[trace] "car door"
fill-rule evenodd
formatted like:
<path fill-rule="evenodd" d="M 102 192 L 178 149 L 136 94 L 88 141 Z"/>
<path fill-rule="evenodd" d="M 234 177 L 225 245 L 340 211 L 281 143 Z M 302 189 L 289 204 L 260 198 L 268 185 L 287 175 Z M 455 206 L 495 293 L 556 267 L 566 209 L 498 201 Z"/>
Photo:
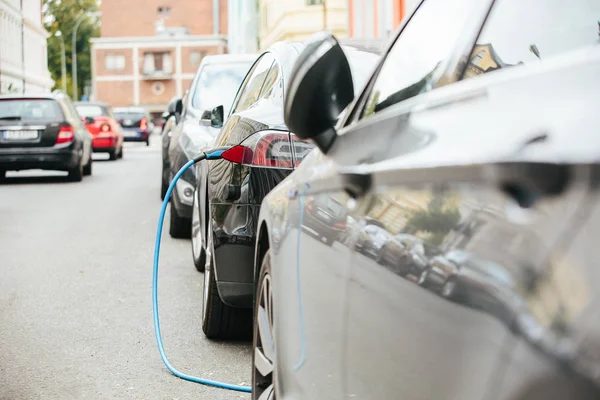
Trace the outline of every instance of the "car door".
<path fill-rule="evenodd" d="M 340 174 L 340 180 L 355 184 L 369 182 L 364 193 L 356 192 L 350 216 L 358 222 L 357 233 L 372 219 L 379 221 L 390 234 L 413 235 L 435 250 L 432 254 L 460 249 L 468 251 L 481 266 L 458 265 L 458 277 L 449 276 L 440 282 L 419 282 L 419 275 L 402 276 L 376 263 L 375 259 L 353 251 L 347 291 L 348 320 L 345 353 L 345 394 L 356 398 L 449 399 L 463 400 L 497 398 L 505 376 L 511 376 L 511 383 L 529 372 L 526 367 L 545 362 L 521 351 L 519 363 L 506 357 L 517 343 L 521 346 L 546 328 L 537 315 L 528 313 L 528 301 L 546 266 L 546 258 L 569 226 L 585 196 L 586 186 L 573 185 L 558 199 L 544 196 L 534 204 L 527 204 L 513 189 L 527 187 L 527 182 L 542 181 L 547 173 L 559 180 L 561 168 L 544 170 L 541 166 L 524 163 L 506 164 L 479 156 L 479 146 L 485 139 L 495 151 L 506 150 L 509 156 L 530 138 L 523 129 L 514 129 L 522 136 L 522 143 L 514 136 L 490 136 L 485 128 L 501 120 L 500 105 L 504 102 L 479 85 L 452 85 L 439 90 L 432 89 L 451 84 L 445 77 L 459 78 L 465 68 L 464 61 L 456 64 L 459 73 L 437 73 L 431 67 L 446 62 L 434 52 L 457 31 L 472 31 L 468 24 L 483 24 L 483 18 L 474 18 L 451 1 L 426 0 L 407 23 L 375 77 L 355 106 L 330 155 L 345 165 Z M 445 33 L 444 39 L 423 36 L 416 27 L 421 22 Z M 459 46 L 449 58 L 466 60 L 471 53 Z M 481 280 L 467 270 L 496 269 Z M 421 52 L 410 52 L 415 45 L 404 45 L 412 36 L 419 44 Z M 368 136 L 373 147 L 357 145 L 361 137 Z M 424 78 L 415 80 L 418 65 Z M 488 125 L 477 125 L 485 114 Z M 462 146 L 439 146 L 454 141 Z M 515 398 L 515 386 L 512 391 L 506 398 Z M 455 295 L 446 297 L 444 287 Z M 520 374 L 512 372 L 518 365 Z M 508 276 L 515 286 L 507 284 Z"/>

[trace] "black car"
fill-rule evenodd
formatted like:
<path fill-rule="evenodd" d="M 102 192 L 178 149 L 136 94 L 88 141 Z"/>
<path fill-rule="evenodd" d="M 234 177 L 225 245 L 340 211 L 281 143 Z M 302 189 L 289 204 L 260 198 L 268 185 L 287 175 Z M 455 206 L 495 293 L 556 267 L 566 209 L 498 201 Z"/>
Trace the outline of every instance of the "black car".
<path fill-rule="evenodd" d="M 92 175 L 92 137 L 86 128 L 69 97 L 59 92 L 50 94 L 32 95 L 10 95 L 0 96 L 0 178 L 4 178 L 7 170 L 17 170 L 38 169 L 67 171 L 69 179 L 73 181 L 81 181 L 84 175 Z"/>
<path fill-rule="evenodd" d="M 319 145 L 300 166 L 265 197 L 257 224 L 256 265 L 257 284 L 252 398 L 301 399 L 398 399 L 525 400 L 600 399 L 600 276 L 598 272 L 600 220 L 599 189 L 600 153 L 598 101 L 600 90 L 600 42 L 598 21 L 600 2 L 588 0 L 564 2 L 556 0 L 423 0 L 407 15 L 365 88 L 354 97 L 348 62 L 334 36 L 325 33 L 314 38 L 308 50 L 301 55 L 285 96 L 286 124 L 296 135 Z M 435 249 L 421 261 L 438 251 L 454 261 L 432 264 L 442 296 L 422 286 L 404 277 L 403 260 L 390 257 L 384 265 L 358 254 L 357 237 L 369 219 L 379 220 L 390 234 L 411 234 Z M 303 222 L 295 211 L 304 203 L 324 194 L 338 197 L 355 222 L 346 246 L 329 246 L 298 229 Z M 470 265 L 454 252 L 469 252 Z"/>
<path fill-rule="evenodd" d="M 288 130 L 283 120 L 283 107 L 284 93 L 294 64 L 304 45 L 300 43 L 283 42 L 275 44 L 260 56 L 246 77 L 234 100 L 231 113 L 214 142 L 214 146 L 237 146 L 234 158 L 199 163 L 197 168 L 199 177 L 194 199 L 192 248 L 196 267 L 206 265 L 202 317 L 203 332 L 210 338 L 232 337 L 250 334 L 255 279 L 253 267 L 254 248 L 257 234 L 256 225 L 261 202 L 266 194 L 293 171 L 314 145 L 301 140 Z M 375 65 L 380 55 L 348 48 L 347 52 L 357 68 L 357 76 L 366 77 L 370 69 L 362 67 Z M 217 110 L 213 110 L 213 121 L 221 119 L 222 114 Z"/>
<path fill-rule="evenodd" d="M 118 107 L 113 109 L 113 113 L 123 129 L 124 141 L 145 142 L 147 146 L 149 146 L 150 136 L 152 134 L 154 127 L 150 113 L 146 109 L 139 107 Z"/>
<path fill-rule="evenodd" d="M 173 99 L 169 105 L 169 112 L 174 116 L 168 120 L 162 135 L 163 166 L 161 180 L 161 195 L 163 199 L 170 182 L 180 168 L 204 149 L 212 144 L 218 132 L 218 128 L 210 126 L 210 113 L 213 108 L 220 105 L 227 111 L 242 81 L 256 57 L 251 55 L 215 55 L 204 57 L 189 90 L 183 99 Z M 191 234 L 193 195 L 196 184 L 195 169 L 188 169 L 179 180 L 171 198 L 171 207 L 169 233 L 173 238 L 190 238 Z"/>

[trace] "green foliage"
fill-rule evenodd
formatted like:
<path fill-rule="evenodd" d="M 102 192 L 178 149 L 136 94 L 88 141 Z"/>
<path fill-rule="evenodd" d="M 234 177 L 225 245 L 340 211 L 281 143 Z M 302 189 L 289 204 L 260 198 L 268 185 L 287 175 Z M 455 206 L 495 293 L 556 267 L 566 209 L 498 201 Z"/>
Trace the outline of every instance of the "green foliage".
<path fill-rule="evenodd" d="M 452 230 L 460 221 L 461 216 L 459 210 L 455 207 L 451 207 L 447 209 L 443 209 L 444 201 L 444 197 L 440 196 L 436 196 L 429 202 L 427 210 L 420 210 L 414 213 L 409 219 L 405 228 L 405 232 L 413 234 L 419 231 L 428 232 L 432 235 L 431 243 L 440 244 L 443 240 L 446 234 Z"/>
<path fill-rule="evenodd" d="M 71 77 L 73 55 L 72 46 L 72 34 L 77 20 L 85 13 L 98 11 L 99 7 L 98 0 L 44 0 L 43 8 L 45 28 L 51 35 L 48 39 L 48 66 L 55 83 L 54 89 L 62 89 L 61 70 L 61 39 L 64 40 L 67 74 L 67 92 L 72 95 L 72 75 Z M 85 82 L 91 79 L 91 48 L 89 40 L 94 37 L 98 37 L 100 32 L 98 18 L 88 17 L 79 25 L 76 38 L 77 58 L 77 71 L 78 97 L 80 98 L 83 92 Z M 57 31 L 63 32 L 61 37 L 55 37 Z"/>

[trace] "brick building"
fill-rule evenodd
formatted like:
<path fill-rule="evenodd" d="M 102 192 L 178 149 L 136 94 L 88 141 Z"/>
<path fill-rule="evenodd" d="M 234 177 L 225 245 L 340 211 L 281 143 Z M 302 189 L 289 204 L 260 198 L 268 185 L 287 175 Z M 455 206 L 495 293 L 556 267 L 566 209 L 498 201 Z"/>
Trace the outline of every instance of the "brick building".
<path fill-rule="evenodd" d="M 155 115 L 163 112 L 171 98 L 177 95 L 182 96 L 189 87 L 201 59 L 206 55 L 227 53 L 227 0 L 126 0 L 102 0 L 101 5 L 102 17 L 101 36 L 92 40 L 92 99 L 109 103 L 113 106 L 141 106 Z"/>

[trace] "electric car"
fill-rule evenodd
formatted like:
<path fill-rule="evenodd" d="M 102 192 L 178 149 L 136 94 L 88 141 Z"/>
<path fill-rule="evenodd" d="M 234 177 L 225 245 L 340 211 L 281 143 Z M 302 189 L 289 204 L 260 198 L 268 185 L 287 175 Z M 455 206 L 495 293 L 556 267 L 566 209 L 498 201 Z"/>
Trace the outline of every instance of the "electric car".
<path fill-rule="evenodd" d="M 213 108 L 210 118 L 214 127 L 222 129 L 213 144 L 217 147 L 240 145 L 236 154 L 239 158 L 215 160 L 197 164 L 198 183 L 195 191 L 193 212 L 192 251 L 195 265 L 202 272 L 206 265 L 202 314 L 202 325 L 205 335 L 210 338 L 228 338 L 250 336 L 251 330 L 253 296 L 255 291 L 253 271 L 253 261 L 258 213 L 263 197 L 290 173 L 314 146 L 310 143 L 300 140 L 285 125 L 283 119 L 283 95 L 294 64 L 304 45 L 296 42 L 280 42 L 273 45 L 259 57 L 244 80 L 233 103 L 230 114 L 223 126 L 223 108 Z M 356 76 L 365 80 L 379 60 L 380 55 L 348 47 L 346 51 L 356 71 Z"/>
<path fill-rule="evenodd" d="M 140 107 L 116 107 L 113 111 L 116 118 L 122 127 L 124 135 L 124 141 L 145 142 L 147 146 L 149 146 L 150 136 L 153 132 L 154 126 L 152 119 L 148 111 Z"/>
<path fill-rule="evenodd" d="M 212 108 L 221 105 L 228 110 L 242 81 L 256 57 L 252 55 L 215 55 L 204 57 L 189 90 L 183 99 L 173 99 L 169 105 L 169 111 L 173 116 L 167 123 L 167 128 L 162 132 L 163 154 L 163 167 L 161 189 L 161 197 L 163 198 L 172 179 L 179 169 L 208 146 L 212 145 L 219 129 L 211 126 L 209 118 Z M 169 234 L 175 238 L 190 238 L 191 232 L 193 195 L 196 184 L 195 169 L 188 169 L 178 182 L 171 198 Z"/>
<path fill-rule="evenodd" d="M 115 118 L 109 105 L 104 103 L 77 102 L 75 106 L 78 113 L 86 123 L 87 130 L 92 134 L 93 140 L 93 151 L 98 152 L 109 153 L 109 160 L 115 160 L 123 157 L 123 144 L 124 140 L 122 128 Z"/>
<path fill-rule="evenodd" d="M 255 278 L 258 283 L 255 300 L 253 399 L 462 399 L 600 399 L 600 278 L 597 267 L 600 226 L 599 186 L 600 120 L 597 107 L 600 90 L 599 1 L 577 0 L 566 4 L 557 0 L 424 0 L 405 18 L 368 84 L 357 97 L 352 94 L 352 74 L 343 51 L 331 33 L 316 36 L 299 58 L 286 92 L 285 122 L 296 135 L 317 145 L 300 166 L 264 198 L 256 225 Z M 473 263 L 443 295 L 404 277 L 402 271 L 359 253 L 355 242 L 369 219 L 377 219 L 390 235 L 411 234 L 444 255 L 455 250 L 469 252 Z M 323 194 L 336 199 L 349 214 L 347 245 L 328 245 L 302 230 L 306 213 L 298 211 Z M 245 226 L 231 223 L 228 230 Z"/>
<path fill-rule="evenodd" d="M 83 176 L 92 174 L 92 137 L 86 128 L 69 97 L 59 92 L 49 94 L 23 95 L 6 95 L 0 96 L 0 180 L 5 177 L 6 171 L 13 170 L 41 169 L 67 171 L 69 180 L 76 181 L 81 181 Z"/>

